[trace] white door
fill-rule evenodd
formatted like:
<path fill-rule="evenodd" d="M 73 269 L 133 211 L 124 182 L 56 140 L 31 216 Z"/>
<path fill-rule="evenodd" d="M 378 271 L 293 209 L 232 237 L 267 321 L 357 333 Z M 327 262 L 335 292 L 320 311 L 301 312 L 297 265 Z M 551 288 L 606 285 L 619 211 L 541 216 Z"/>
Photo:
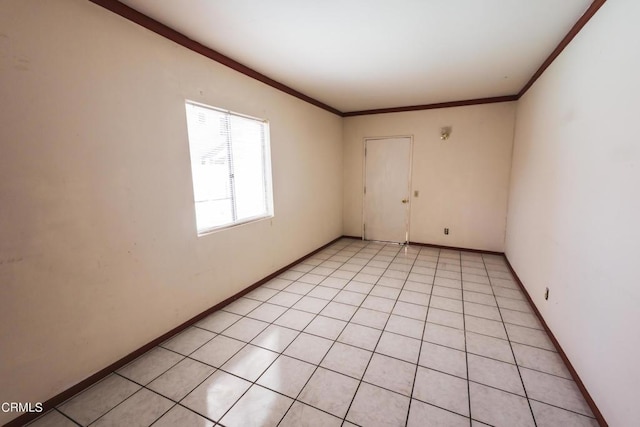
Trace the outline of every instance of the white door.
<path fill-rule="evenodd" d="M 365 139 L 365 177 L 364 200 L 364 239 L 371 240 L 405 243 L 408 239 L 410 188 L 412 139 L 408 137 Z"/>

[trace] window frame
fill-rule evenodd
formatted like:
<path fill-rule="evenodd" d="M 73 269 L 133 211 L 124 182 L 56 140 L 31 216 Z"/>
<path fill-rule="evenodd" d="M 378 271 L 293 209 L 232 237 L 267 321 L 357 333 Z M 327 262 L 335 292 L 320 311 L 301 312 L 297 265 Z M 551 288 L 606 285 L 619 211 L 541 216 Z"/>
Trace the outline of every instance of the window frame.
<path fill-rule="evenodd" d="M 189 148 L 189 168 L 191 173 L 191 177 L 193 194 L 193 204 L 196 223 L 197 236 L 199 237 L 251 223 L 268 219 L 272 219 L 275 215 L 274 211 L 273 192 L 273 178 L 271 160 L 270 133 L 270 125 L 269 120 L 235 112 L 227 109 L 216 107 L 196 101 L 185 99 L 185 116 L 187 123 L 187 140 Z M 266 213 L 245 218 L 213 227 L 199 228 L 197 218 L 197 206 L 194 176 L 193 173 L 193 164 L 191 158 L 191 142 L 188 131 L 189 125 L 189 114 L 188 109 L 189 105 L 210 110 L 230 116 L 234 116 L 255 121 L 261 124 L 262 128 L 263 142 L 263 164 L 264 176 Z M 236 195 L 235 186 L 232 187 L 231 192 L 232 203 L 235 206 Z M 230 169 L 230 180 L 235 180 L 235 174 L 234 169 Z M 228 144 L 232 147 L 232 140 L 233 136 L 229 133 L 231 140 Z"/>

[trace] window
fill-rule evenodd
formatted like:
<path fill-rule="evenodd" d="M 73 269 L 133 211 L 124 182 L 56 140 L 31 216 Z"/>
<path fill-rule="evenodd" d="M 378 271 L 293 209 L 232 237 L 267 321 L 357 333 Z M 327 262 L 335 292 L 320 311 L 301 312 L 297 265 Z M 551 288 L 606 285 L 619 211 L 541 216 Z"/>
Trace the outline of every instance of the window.
<path fill-rule="evenodd" d="M 213 230 L 272 216 L 273 211 L 269 138 L 269 126 L 267 121 L 246 116 L 187 101 L 186 109 L 197 227 L 199 236 Z"/>

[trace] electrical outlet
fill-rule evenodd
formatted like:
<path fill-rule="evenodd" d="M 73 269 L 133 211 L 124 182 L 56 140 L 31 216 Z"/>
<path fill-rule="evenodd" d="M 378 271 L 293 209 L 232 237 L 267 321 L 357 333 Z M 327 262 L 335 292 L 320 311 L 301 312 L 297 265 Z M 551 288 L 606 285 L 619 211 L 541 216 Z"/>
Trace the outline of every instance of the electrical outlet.
<path fill-rule="evenodd" d="M 545 291 L 544 297 L 546 301 L 547 299 L 548 301 L 549 295 L 549 288 L 547 287 Z"/>
<path fill-rule="evenodd" d="M 447 235 L 449 234 L 449 228 L 444 228 L 444 234 Z"/>

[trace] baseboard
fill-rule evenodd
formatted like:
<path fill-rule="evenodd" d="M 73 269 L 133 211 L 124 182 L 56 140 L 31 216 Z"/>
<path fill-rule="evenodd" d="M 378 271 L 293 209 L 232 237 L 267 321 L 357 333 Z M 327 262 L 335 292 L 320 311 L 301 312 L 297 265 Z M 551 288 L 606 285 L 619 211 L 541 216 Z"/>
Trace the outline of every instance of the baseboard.
<path fill-rule="evenodd" d="M 537 317 L 550 338 L 558 353 L 564 362 L 576 384 L 581 392 L 594 415 L 597 421 L 601 427 L 608 427 L 608 424 L 577 373 L 560 344 L 546 323 L 544 319 L 515 271 L 506 255 L 505 254 L 505 259 L 510 270 L 534 311 Z"/>
<path fill-rule="evenodd" d="M 108 366 L 44 402 L 43 403 L 43 411 L 39 413 L 26 413 L 21 415 L 5 424 L 3 427 L 18 427 L 32 421 L 38 417 L 62 403 L 81 391 L 104 378 L 112 372 L 122 367 L 132 361 L 159 344 L 216 311 L 241 297 L 258 287 L 279 275 L 293 266 L 331 245 L 344 237 L 342 235 L 317 249 L 299 258 L 291 263 L 247 287 L 230 297 L 204 311 L 120 359 Z"/>
<path fill-rule="evenodd" d="M 478 249 L 464 248 L 462 247 L 448 246 L 433 244 L 416 242 L 410 241 L 409 245 L 421 246 L 426 247 L 431 247 L 441 249 L 453 250 L 469 252 L 496 255 L 500 255 L 504 256 L 504 252 L 491 251 Z"/>

